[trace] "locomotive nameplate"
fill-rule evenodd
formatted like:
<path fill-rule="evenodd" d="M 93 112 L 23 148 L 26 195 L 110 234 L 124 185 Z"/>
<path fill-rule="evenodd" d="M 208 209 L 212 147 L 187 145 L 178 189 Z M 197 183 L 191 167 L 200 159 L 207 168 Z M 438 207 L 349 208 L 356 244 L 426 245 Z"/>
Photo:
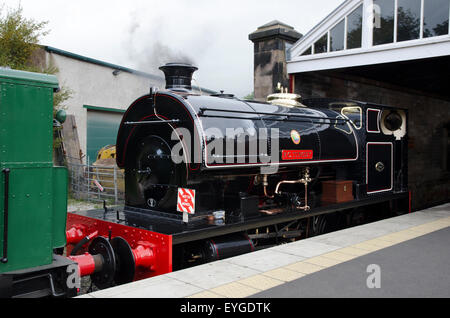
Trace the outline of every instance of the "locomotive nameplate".
<path fill-rule="evenodd" d="M 309 160 L 313 159 L 313 150 L 282 150 L 282 160 L 287 160 L 285 161 L 292 160 Z"/>

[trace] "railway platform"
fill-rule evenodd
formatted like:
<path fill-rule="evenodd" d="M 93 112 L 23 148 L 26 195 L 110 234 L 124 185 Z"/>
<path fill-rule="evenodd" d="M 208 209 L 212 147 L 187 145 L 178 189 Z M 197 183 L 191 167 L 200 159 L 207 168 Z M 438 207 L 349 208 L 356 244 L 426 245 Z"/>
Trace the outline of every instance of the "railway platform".
<path fill-rule="evenodd" d="M 80 298 L 260 298 L 353 297 L 450 297 L 450 203 L 419 211 L 286 244 L 215 262 L 206 264 L 80 296 Z"/>

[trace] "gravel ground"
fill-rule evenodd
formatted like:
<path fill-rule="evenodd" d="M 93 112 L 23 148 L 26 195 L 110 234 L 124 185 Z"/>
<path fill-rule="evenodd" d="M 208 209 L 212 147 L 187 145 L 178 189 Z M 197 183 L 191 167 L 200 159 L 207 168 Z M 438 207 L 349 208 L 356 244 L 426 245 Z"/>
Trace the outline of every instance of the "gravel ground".
<path fill-rule="evenodd" d="M 101 207 L 101 204 L 97 203 L 82 201 L 69 200 L 68 205 L 68 212 L 74 212 L 88 210 L 97 209 Z"/>

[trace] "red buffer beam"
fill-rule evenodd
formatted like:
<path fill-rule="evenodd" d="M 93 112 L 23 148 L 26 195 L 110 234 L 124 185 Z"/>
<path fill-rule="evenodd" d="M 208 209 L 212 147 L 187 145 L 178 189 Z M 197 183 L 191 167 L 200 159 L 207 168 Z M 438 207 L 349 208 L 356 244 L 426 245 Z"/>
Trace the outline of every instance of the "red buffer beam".
<path fill-rule="evenodd" d="M 126 282 L 161 275 L 172 271 L 172 236 L 115 223 L 76 214 L 68 213 L 67 228 L 70 230 L 66 231 L 72 236 L 68 241 L 67 249 L 68 253 L 73 249 L 75 244 L 78 244 L 82 241 L 75 242 L 88 233 L 98 233 L 98 237 L 109 237 L 115 256 L 118 260 L 118 264 L 115 276 L 120 281 Z M 86 252 L 85 248 L 79 251 Z"/>

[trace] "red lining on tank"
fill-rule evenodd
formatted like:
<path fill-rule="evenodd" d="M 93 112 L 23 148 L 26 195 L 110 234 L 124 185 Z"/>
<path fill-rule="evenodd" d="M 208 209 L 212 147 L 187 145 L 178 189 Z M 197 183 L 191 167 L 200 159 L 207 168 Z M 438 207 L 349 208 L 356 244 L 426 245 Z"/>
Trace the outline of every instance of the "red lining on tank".
<path fill-rule="evenodd" d="M 355 158 L 347 158 L 331 159 L 313 160 L 315 159 L 307 160 L 295 160 L 272 162 L 256 164 L 257 166 L 276 164 L 288 163 L 305 162 L 314 162 L 335 161 L 342 161 L 346 160 L 347 161 L 352 160 L 354 161 L 358 159 L 357 157 Z M 225 164 L 207 164 L 210 166 L 218 166 L 237 165 L 255 165 L 255 163 L 227 163 L 229 164 L 223 163 Z"/>
<path fill-rule="evenodd" d="M 123 116 L 122 119 L 121 123 L 119 127 L 118 136 L 120 136 L 122 130 L 123 124 L 123 123 L 131 109 L 142 100 L 149 97 L 149 95 L 144 95 L 146 96 L 143 96 L 132 103 Z M 123 151 L 122 157 L 122 161 L 118 162 L 119 166 L 123 164 L 126 151 Z M 124 146 L 124 150 L 126 149 L 129 138 L 129 136 Z M 130 134 L 131 136 L 131 133 Z"/>
<path fill-rule="evenodd" d="M 146 95 L 133 102 L 133 103 L 128 109 L 125 113 L 124 115 L 120 126 L 118 135 L 120 135 L 123 126 L 122 124 L 130 110 L 142 100 L 146 98 L 149 98 L 150 95 Z M 155 100 L 157 96 L 166 97 L 168 97 L 174 100 L 179 103 L 184 107 L 190 118 L 194 127 L 195 127 L 195 123 L 189 111 L 183 103 L 176 98 L 172 96 L 163 94 L 155 94 Z M 120 165 L 123 165 L 128 144 L 129 141 L 136 127 L 135 125 L 131 131 L 125 142 L 121 162 L 120 160 Z M 140 119 L 137 121 L 142 121 L 147 118 L 154 116 L 158 116 L 163 118 L 168 121 L 168 118 L 162 115 L 157 114 L 159 115 L 152 114 L 152 115 L 147 116 Z M 193 171 L 198 170 L 200 167 L 200 163 L 198 167 L 194 169 L 191 167 L 191 163 L 189 163 L 189 169 Z M 178 127 L 174 124 L 175 128 L 177 128 Z M 181 140 L 183 144 L 185 143 Z"/>
<path fill-rule="evenodd" d="M 131 131 L 125 143 L 123 153 L 122 159 L 123 161 L 124 160 L 124 156 L 125 156 L 129 140 L 131 137 L 134 131 L 137 126 L 135 126 Z M 143 120 L 154 116 L 157 117 L 155 116 L 157 115 L 153 114 L 142 118 L 138 120 L 138 122 L 143 121 Z M 168 120 L 164 116 L 158 115 L 165 119 Z M 121 164 L 122 166 L 123 162 L 122 160 Z"/>
<path fill-rule="evenodd" d="M 166 97 L 170 98 L 174 100 L 183 106 L 186 111 L 188 114 L 192 122 L 192 124 L 195 128 L 195 122 L 191 114 L 185 105 L 181 101 L 174 97 L 169 95 L 163 94 L 155 94 L 155 99 L 156 97 L 157 96 Z M 200 165 L 196 168 L 195 169 L 191 167 L 191 163 L 189 161 L 189 169 L 193 171 L 195 171 L 199 169 L 200 167 Z M 174 126 L 176 127 L 175 124 Z"/>

